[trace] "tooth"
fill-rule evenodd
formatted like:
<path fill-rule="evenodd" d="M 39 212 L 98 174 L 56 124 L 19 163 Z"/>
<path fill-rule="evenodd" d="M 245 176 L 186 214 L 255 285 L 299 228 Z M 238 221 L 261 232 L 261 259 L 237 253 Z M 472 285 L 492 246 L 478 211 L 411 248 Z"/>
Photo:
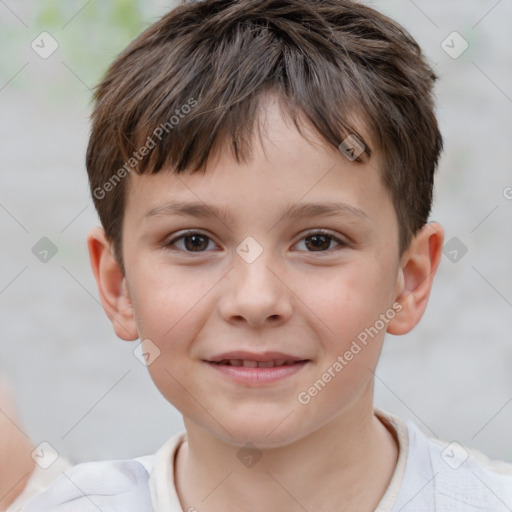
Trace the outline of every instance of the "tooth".
<path fill-rule="evenodd" d="M 234 360 L 229 360 L 230 365 L 233 366 L 242 366 L 243 362 L 242 360 L 238 359 L 232 359 Z"/>
<path fill-rule="evenodd" d="M 282 359 L 277 359 L 279 360 L 275 360 L 275 366 L 280 366 L 284 364 L 285 364 L 286 360 Z"/>
<path fill-rule="evenodd" d="M 275 362 L 272 360 L 268 361 L 264 361 L 258 362 L 258 367 L 266 368 L 269 367 L 273 367 L 275 366 Z"/>
<path fill-rule="evenodd" d="M 245 367 L 249 367 L 254 368 L 258 366 L 258 365 L 257 361 L 243 360 L 243 366 Z"/>

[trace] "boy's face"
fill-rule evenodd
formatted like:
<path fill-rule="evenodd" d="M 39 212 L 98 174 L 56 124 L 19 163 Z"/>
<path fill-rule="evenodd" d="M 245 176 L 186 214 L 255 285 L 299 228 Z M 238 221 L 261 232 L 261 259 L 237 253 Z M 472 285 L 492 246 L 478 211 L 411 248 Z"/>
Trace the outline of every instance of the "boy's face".
<path fill-rule="evenodd" d="M 169 172 L 130 177 L 123 229 L 123 251 L 127 292 L 133 307 L 133 334 L 146 342 L 151 361 L 150 375 L 163 395 L 189 420 L 229 443 L 243 445 L 250 440 L 259 447 L 284 445 L 311 434 L 351 410 L 371 410 L 373 395 L 373 376 L 386 330 L 393 324 L 393 306 L 404 287 L 398 249 L 399 230 L 392 201 L 377 172 L 378 153 L 374 153 L 370 163 L 354 163 L 330 148 L 311 131 L 307 135 L 314 145 L 302 138 L 291 123 L 285 123 L 275 102 L 267 105 L 267 135 L 263 149 L 256 139 L 251 163 L 239 165 L 227 152 L 209 166 L 206 173 L 173 175 Z M 236 380 L 229 372 L 241 370 L 209 362 L 227 352 L 246 351 L 260 355 L 269 352 L 280 352 L 306 363 L 296 363 L 287 375 L 277 380 L 265 382 Z M 179 204 L 211 205 L 228 213 L 229 218 L 172 214 L 171 206 Z M 291 208 L 309 203 L 322 207 L 338 202 L 342 207 L 336 214 L 290 217 Z M 270 369 L 249 368 L 241 372 L 268 376 Z M 175 240 L 187 230 L 197 236 Z M 317 383 L 327 371 L 332 378 L 324 377 L 323 386 Z"/>

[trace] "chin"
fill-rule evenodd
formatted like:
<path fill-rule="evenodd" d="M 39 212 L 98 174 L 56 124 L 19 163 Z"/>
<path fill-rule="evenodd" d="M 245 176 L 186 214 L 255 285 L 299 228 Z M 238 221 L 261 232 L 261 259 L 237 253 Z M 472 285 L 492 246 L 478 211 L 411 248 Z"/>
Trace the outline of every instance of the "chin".
<path fill-rule="evenodd" d="M 259 449 L 272 449 L 286 446 L 294 442 L 303 436 L 301 429 L 292 419 L 292 415 L 288 418 L 282 414 L 276 415 L 267 415 L 259 414 L 258 416 L 246 417 L 237 416 L 232 418 L 225 416 L 222 425 L 229 431 L 229 435 L 215 423 L 214 427 L 217 436 L 227 443 L 244 448 L 249 442 Z"/>

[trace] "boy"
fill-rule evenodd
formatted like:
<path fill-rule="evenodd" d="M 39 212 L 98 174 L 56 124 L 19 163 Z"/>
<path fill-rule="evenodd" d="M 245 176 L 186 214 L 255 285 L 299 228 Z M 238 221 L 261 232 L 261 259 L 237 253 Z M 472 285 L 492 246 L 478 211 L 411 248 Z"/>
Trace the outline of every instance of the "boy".
<path fill-rule="evenodd" d="M 399 418 L 373 407 L 374 374 L 386 332 L 404 335 L 420 322 L 442 254 L 443 230 L 438 223 L 429 223 L 434 173 L 443 144 L 432 105 L 435 76 L 415 42 L 399 25 L 368 7 L 349 0 L 208 0 L 178 6 L 138 37 L 113 63 L 97 91 L 87 163 L 92 195 L 103 226 L 90 232 L 87 243 L 101 301 L 117 335 L 126 341 L 139 339 L 152 378 L 162 395 L 183 414 L 186 431 L 174 435 L 156 454 L 125 461 L 91 462 L 74 467 L 25 507 L 24 511 L 246 511 L 498 511 L 512 508 L 512 467 L 455 444 L 427 438 L 413 423 L 404 424 Z"/>

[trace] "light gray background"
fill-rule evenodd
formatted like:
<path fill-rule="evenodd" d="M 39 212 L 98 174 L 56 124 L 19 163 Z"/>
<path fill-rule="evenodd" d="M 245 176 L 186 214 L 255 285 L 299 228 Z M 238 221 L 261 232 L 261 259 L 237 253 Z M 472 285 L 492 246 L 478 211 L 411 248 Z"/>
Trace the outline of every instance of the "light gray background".
<path fill-rule="evenodd" d="M 2 244 L 0 272 L 0 370 L 13 382 L 26 431 L 36 444 L 45 440 L 74 461 L 132 457 L 153 452 L 171 435 L 184 428 L 180 414 L 159 395 L 143 365 L 131 353 L 139 342 L 128 343 L 118 340 L 101 308 L 89 264 L 85 241 L 87 230 L 98 222 L 87 187 L 84 156 L 88 139 L 91 89 L 97 82 L 104 68 L 134 35 L 116 25 L 109 27 L 98 0 L 67 3 L 67 24 L 46 27 L 35 1 L 0 0 L 0 36 L 2 45 L 0 76 L 0 231 Z M 456 236 L 469 250 L 456 264 L 444 256 L 428 308 L 420 325 L 407 336 L 387 338 L 376 381 L 376 404 L 444 439 L 473 446 L 493 457 L 512 461 L 512 270 L 511 201 L 504 192 L 512 185 L 511 158 L 512 118 L 511 0 L 393 0 L 370 3 L 403 24 L 420 43 L 441 77 L 437 90 L 439 120 L 447 143 L 438 174 L 433 218 L 445 225 L 447 241 Z M 29 45 L 45 29 L 60 43 L 57 51 L 45 61 Z M 167 11 L 172 2 L 139 1 L 142 22 L 146 26 Z M 440 46 L 451 32 L 458 31 L 470 45 L 467 51 L 454 60 Z M 58 247 L 57 255 L 44 265 L 32 254 L 32 246 L 45 235 Z"/>

